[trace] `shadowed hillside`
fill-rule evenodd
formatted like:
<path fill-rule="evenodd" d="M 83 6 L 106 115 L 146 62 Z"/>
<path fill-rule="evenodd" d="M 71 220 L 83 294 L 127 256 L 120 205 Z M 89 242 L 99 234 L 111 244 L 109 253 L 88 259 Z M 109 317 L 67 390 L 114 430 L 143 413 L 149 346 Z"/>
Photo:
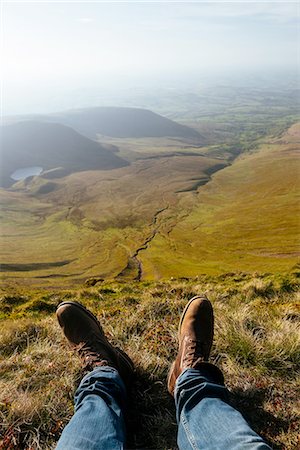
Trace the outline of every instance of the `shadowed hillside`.
<path fill-rule="evenodd" d="M 168 136 L 197 139 L 201 139 L 200 134 L 191 128 L 177 123 L 153 112 L 148 110 L 136 108 L 104 107 L 91 108 L 74 111 L 66 112 L 60 115 L 61 120 L 83 133 L 95 138 L 97 134 L 101 134 L 113 137 L 132 137 L 136 138 L 147 137 L 163 137 Z"/>
<path fill-rule="evenodd" d="M 44 123 L 33 121 L 25 121 L 1 127 L 1 187 L 9 187 L 14 182 L 11 178 L 11 174 L 18 169 L 33 166 L 39 166 L 46 170 L 62 167 L 65 175 L 69 173 L 94 169 L 107 170 L 129 165 L 127 162 L 115 154 L 116 148 L 111 146 L 103 146 L 81 135 L 69 127 L 55 123 Z"/>
<path fill-rule="evenodd" d="M 40 121 L 55 122 L 70 126 L 80 133 L 93 139 L 99 134 L 112 137 L 123 138 L 164 137 L 178 137 L 196 140 L 199 144 L 203 139 L 197 131 L 189 127 L 168 119 L 149 110 L 138 108 L 114 107 L 97 107 L 66 111 L 50 115 L 22 116 L 15 118 L 10 118 L 9 121 L 20 120 L 25 120 L 30 117 Z"/>

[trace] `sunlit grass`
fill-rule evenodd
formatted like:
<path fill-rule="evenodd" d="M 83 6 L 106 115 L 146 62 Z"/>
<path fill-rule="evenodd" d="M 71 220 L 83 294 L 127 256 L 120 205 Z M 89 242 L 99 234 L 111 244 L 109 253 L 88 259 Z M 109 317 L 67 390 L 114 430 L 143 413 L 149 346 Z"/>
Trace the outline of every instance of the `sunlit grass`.
<path fill-rule="evenodd" d="M 298 280 L 295 274 L 278 277 L 268 275 L 262 276 L 239 273 L 220 277 L 205 276 L 195 279 L 136 283 L 101 282 L 93 286 L 75 290 L 18 292 L 14 289 L 1 298 L 1 306 L 5 311 L 6 319 L 2 320 L 0 336 L 1 368 L 0 390 L 1 394 L 2 449 L 46 449 L 54 445 L 73 412 L 73 394 L 82 374 L 78 357 L 69 349 L 54 316 L 55 307 L 64 299 L 73 299 L 81 302 L 97 315 L 110 341 L 127 352 L 135 362 L 137 375 L 129 413 L 130 447 L 169 449 L 176 448 L 176 432 L 174 404 L 166 389 L 166 378 L 169 366 L 177 352 L 177 328 L 180 315 L 187 301 L 196 294 L 206 292 L 213 304 L 215 313 L 215 339 L 211 357 L 223 369 L 227 383 L 232 392 L 232 401 L 246 416 L 254 428 L 276 448 L 294 449 L 297 442 L 297 416 L 300 412 L 297 408 L 299 382 L 300 350 Z"/>

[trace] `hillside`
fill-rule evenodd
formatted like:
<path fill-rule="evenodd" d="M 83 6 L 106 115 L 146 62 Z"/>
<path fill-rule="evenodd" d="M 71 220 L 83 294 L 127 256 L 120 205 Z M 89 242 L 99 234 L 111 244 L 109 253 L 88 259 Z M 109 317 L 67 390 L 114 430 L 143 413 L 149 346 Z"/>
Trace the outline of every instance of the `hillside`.
<path fill-rule="evenodd" d="M 120 138 L 166 137 L 178 137 L 195 140 L 200 143 L 204 140 L 197 131 L 185 125 L 180 124 L 167 118 L 146 109 L 138 108 L 116 107 L 96 107 L 71 110 L 49 115 L 33 115 L 31 118 L 38 121 L 58 123 L 72 127 L 78 132 L 92 139 L 96 139 L 97 135 L 101 135 Z M 6 118 L 8 122 L 27 120 L 29 116 L 20 116 L 13 118 Z"/>
<path fill-rule="evenodd" d="M 40 166 L 45 171 L 60 167 L 64 169 L 64 175 L 74 172 L 96 169 L 104 170 L 108 170 L 128 165 L 127 162 L 115 154 L 117 148 L 110 146 L 103 146 L 81 135 L 69 127 L 55 123 L 45 123 L 34 121 L 25 121 L 1 127 L 1 185 L 3 187 L 10 187 L 14 182 L 10 176 L 18 169 L 33 166 Z"/>
<path fill-rule="evenodd" d="M 166 232 L 163 228 L 139 255 L 144 272 L 145 278 L 154 276 L 165 278 L 186 274 L 194 276 L 200 273 L 219 273 L 237 270 L 271 272 L 290 270 L 299 260 L 300 253 L 299 242 L 299 167 L 298 159 L 300 139 L 300 124 L 295 124 L 279 137 L 266 139 L 253 151 L 236 159 L 232 165 L 216 173 L 210 182 L 199 188 L 197 199 L 191 212 L 182 219 L 177 221 L 175 226 Z M 166 259 L 170 262 L 165 264 Z"/>
<path fill-rule="evenodd" d="M 222 368 L 230 394 L 230 401 L 243 413 L 254 429 L 268 441 L 274 450 L 295 450 L 299 441 L 299 372 L 300 362 L 299 303 L 297 299 L 299 284 L 297 273 L 287 276 L 252 276 L 248 274 L 238 273 L 219 277 L 203 276 L 188 280 L 171 280 L 167 282 L 98 283 L 95 287 L 82 287 L 76 290 L 54 289 L 32 290 L 24 285 L 4 290 L 0 298 L 0 315 L 1 319 L 0 340 L 1 375 L 0 388 L 0 446 L 4 450 L 52 449 L 73 412 L 73 394 L 82 374 L 78 359 L 68 348 L 54 316 L 56 307 L 62 300 L 78 300 L 91 309 L 98 317 L 111 342 L 128 352 L 136 365 L 137 373 L 130 399 L 128 445 L 132 449 L 176 449 L 176 424 L 174 404 L 166 389 L 166 378 L 169 366 L 176 354 L 178 320 L 186 302 L 194 295 L 205 292 L 212 301 L 215 313 L 215 339 L 210 360 Z"/>
<path fill-rule="evenodd" d="M 113 137 L 126 138 L 159 137 L 164 137 L 168 136 L 186 138 L 201 140 L 201 137 L 197 131 L 187 126 L 181 125 L 160 115 L 148 110 L 139 108 L 113 107 L 99 107 L 95 108 L 91 108 L 69 111 L 62 113 L 58 116 L 62 122 L 73 127 L 82 133 L 94 138 L 99 134 Z"/>

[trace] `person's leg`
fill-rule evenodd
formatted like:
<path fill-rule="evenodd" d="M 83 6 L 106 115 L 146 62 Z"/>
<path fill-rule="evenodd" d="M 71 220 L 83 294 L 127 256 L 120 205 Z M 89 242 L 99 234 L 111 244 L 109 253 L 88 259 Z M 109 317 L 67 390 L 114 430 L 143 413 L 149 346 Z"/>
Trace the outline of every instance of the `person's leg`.
<path fill-rule="evenodd" d="M 227 394 L 222 373 L 217 367 L 207 362 L 208 360 L 213 340 L 213 334 L 214 318 L 211 304 L 205 296 L 199 296 L 190 300 L 186 306 L 180 320 L 178 336 L 179 342 L 179 350 L 177 356 L 170 369 L 168 377 L 168 390 L 175 398 L 178 426 L 178 444 L 180 449 L 185 450 L 240 450 L 245 449 L 250 450 L 266 450 L 270 448 L 249 426 L 240 413 L 226 403 Z"/>
<path fill-rule="evenodd" d="M 177 439 L 179 448 L 183 450 L 194 450 L 198 449 L 213 450 L 270 450 L 270 448 L 249 426 L 241 414 L 228 404 L 226 403 L 227 397 L 227 391 L 223 383 L 223 377 L 220 371 L 214 366 L 207 363 L 203 363 L 202 368 L 200 364 L 196 369 L 188 369 L 184 370 L 177 380 L 175 388 L 175 399 L 177 415 L 178 429 L 178 435 Z"/>
<path fill-rule="evenodd" d="M 65 428 L 58 442 L 56 450 L 104 450 L 123 449 L 125 441 L 125 429 L 123 415 L 123 411 L 126 395 L 125 386 L 116 369 L 108 366 L 97 367 L 83 378 L 75 394 L 75 413 L 69 423 Z"/>
<path fill-rule="evenodd" d="M 126 389 L 132 380 L 134 373 L 133 363 L 124 352 L 110 344 L 105 335 L 100 324 L 95 316 L 82 305 L 76 302 L 68 301 L 59 305 L 56 312 L 58 321 L 70 345 L 78 352 L 82 359 L 84 367 L 90 372 L 82 380 L 75 396 L 75 414 L 63 431 L 57 446 L 58 450 L 100 450 L 123 449 L 125 440 L 125 429 L 123 415 L 126 397 Z"/>

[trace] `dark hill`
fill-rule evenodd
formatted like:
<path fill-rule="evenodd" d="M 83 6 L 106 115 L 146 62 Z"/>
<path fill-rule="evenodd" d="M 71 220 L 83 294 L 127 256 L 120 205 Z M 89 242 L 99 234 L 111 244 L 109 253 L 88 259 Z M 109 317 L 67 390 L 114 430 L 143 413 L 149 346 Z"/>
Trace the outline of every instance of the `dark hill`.
<path fill-rule="evenodd" d="M 104 170 L 117 168 L 128 165 L 128 162 L 124 160 L 115 154 L 115 146 L 111 151 L 107 148 L 81 135 L 69 127 L 55 123 L 45 123 L 34 121 L 25 121 L 1 127 L 1 147 L 0 151 L 1 163 L 1 169 L 0 186 L 5 187 L 9 187 L 14 182 L 10 177 L 15 170 L 26 167 L 39 166 L 45 170 L 49 170 L 58 167 L 62 167 L 66 173 L 70 173 L 78 171 L 99 169 Z"/>
<path fill-rule="evenodd" d="M 168 119 L 151 111 L 145 109 L 120 107 L 98 107 L 68 111 L 57 116 L 59 122 L 62 122 L 74 128 L 78 131 L 90 137 L 95 138 L 97 134 L 120 138 L 166 137 L 178 137 L 195 139 L 199 140 L 201 137 L 197 131 Z"/>
<path fill-rule="evenodd" d="M 203 142 L 202 136 L 195 130 L 166 118 L 149 110 L 137 108 L 117 107 L 95 107 L 68 111 L 47 115 L 35 115 L 8 117 L 4 119 L 7 123 L 12 123 L 22 120 L 36 120 L 42 122 L 51 122 L 60 123 L 71 127 L 80 133 L 92 139 L 96 138 L 98 134 L 119 138 L 169 137 L 173 137 L 191 139 L 199 144 Z"/>

